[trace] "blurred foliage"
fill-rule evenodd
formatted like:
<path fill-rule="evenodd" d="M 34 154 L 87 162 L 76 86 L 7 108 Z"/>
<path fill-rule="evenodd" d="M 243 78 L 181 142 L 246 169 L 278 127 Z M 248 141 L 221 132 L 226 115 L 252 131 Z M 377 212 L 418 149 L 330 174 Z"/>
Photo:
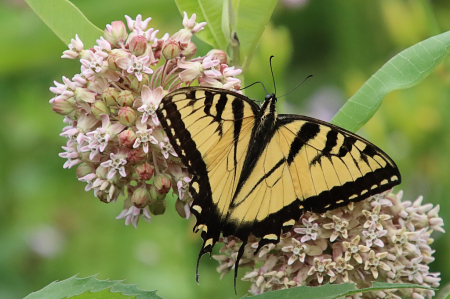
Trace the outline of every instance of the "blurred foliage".
<path fill-rule="evenodd" d="M 120 203 L 105 205 L 83 189 L 85 184 L 77 181 L 74 170 L 61 169 L 64 161 L 57 155 L 65 139 L 58 137 L 63 125 L 61 117 L 53 112 L 48 102 L 52 95 L 48 90 L 54 80 L 61 81 L 61 75 L 70 77 L 79 72 L 79 65 L 76 61 L 58 59 L 66 47 L 21 0 L 2 0 L 0 4 L 0 25 L 3 29 L 0 38 L 0 117 L 2 128 L 0 132 L 0 202 L 0 298 L 19 298 L 48 284 L 78 274 L 83 277 L 99 273 L 98 279 L 126 279 L 126 283 L 140 285 L 141 289 L 156 290 L 164 298 L 235 298 L 232 275 L 227 275 L 221 282 L 215 270 L 216 261 L 203 258 L 200 267 L 200 285 L 195 284 L 195 263 L 201 243 L 201 237 L 192 233 L 193 219 L 187 221 L 179 217 L 173 208 L 168 208 L 164 216 L 153 217 L 151 224 L 141 223 L 138 231 L 113 218 L 123 209 Z M 280 110 L 312 116 L 328 121 L 345 101 L 357 91 L 366 80 L 390 58 L 407 47 L 436 34 L 450 30 L 450 3 L 443 0 L 329 1 L 297 1 L 303 3 L 293 8 L 280 1 L 253 57 L 253 61 L 245 76 L 245 84 L 262 80 L 270 92 L 272 85 L 268 62 L 270 55 L 275 55 L 274 65 L 277 93 L 281 95 L 290 90 L 310 74 L 315 75 L 280 101 Z M 396 190 L 404 189 L 404 200 L 412 200 L 424 194 L 424 201 L 441 205 L 441 214 L 446 224 L 450 222 L 450 145 L 450 64 L 448 57 L 430 76 L 417 86 L 389 94 L 380 109 L 359 133 L 386 151 L 398 163 L 404 182 Z M 73 0 L 74 4 L 100 29 L 114 20 L 125 20 L 123 15 L 153 17 L 150 26 L 172 34 L 180 28 L 182 18 L 173 2 L 164 0 L 142 1 Z M 442 272 L 442 288 L 450 281 L 450 236 L 436 233 L 434 245 L 436 260 L 430 270 Z M 247 90 L 247 95 L 255 99 L 264 99 L 263 89 L 256 86 Z M 196 40 L 199 55 L 204 55 L 210 47 Z M 239 281 L 237 295 L 244 295 L 249 284 Z M 240 277 L 246 271 L 242 267 Z"/>

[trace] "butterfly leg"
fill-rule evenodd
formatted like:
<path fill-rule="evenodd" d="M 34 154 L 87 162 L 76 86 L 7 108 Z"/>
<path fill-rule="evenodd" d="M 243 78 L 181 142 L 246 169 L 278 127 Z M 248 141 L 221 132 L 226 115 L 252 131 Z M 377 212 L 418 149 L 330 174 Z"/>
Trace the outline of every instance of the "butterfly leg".
<path fill-rule="evenodd" d="M 240 260 L 242 257 L 244 252 L 245 246 L 248 243 L 244 241 L 239 249 L 236 259 L 235 265 L 234 278 L 234 286 L 235 294 L 237 294 L 236 291 L 236 282 L 238 271 L 239 264 Z"/>

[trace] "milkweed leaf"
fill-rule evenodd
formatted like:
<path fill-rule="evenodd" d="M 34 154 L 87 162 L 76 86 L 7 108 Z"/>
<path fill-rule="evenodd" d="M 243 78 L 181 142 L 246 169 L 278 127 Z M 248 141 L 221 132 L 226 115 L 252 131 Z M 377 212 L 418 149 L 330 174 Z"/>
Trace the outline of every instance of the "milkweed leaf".
<path fill-rule="evenodd" d="M 103 35 L 103 31 L 90 22 L 80 10 L 68 0 L 25 0 L 27 3 L 33 10 L 43 21 L 65 44 L 69 44 L 76 34 L 78 35 L 85 45 L 94 45 L 98 38 Z"/>
<path fill-rule="evenodd" d="M 344 105 L 333 118 L 331 122 L 350 131 L 355 132 L 368 122 L 380 106 L 385 96 L 391 91 L 411 87 L 417 84 L 427 77 L 439 64 L 448 54 L 450 50 L 450 31 L 434 36 L 416 44 L 399 53 L 391 59 L 374 74 L 364 84 Z"/>

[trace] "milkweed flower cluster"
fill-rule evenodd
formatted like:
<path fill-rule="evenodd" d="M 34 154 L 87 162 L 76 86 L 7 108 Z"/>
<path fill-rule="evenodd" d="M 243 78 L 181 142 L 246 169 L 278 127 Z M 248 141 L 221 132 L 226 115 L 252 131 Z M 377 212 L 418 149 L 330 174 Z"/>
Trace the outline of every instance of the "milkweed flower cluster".
<path fill-rule="evenodd" d="M 213 49 L 206 56 L 194 58 L 197 48 L 191 40 L 192 36 L 203 29 L 206 23 L 197 23 L 195 13 L 189 18 L 184 12 L 183 28 L 171 36 L 167 34 L 158 39 L 159 30 L 147 29 L 151 18 L 142 20 L 141 14 L 134 20 L 125 15 L 127 26 L 121 21 L 115 21 L 108 25 L 94 47 L 87 49 L 78 36 L 72 40 L 68 50 L 63 53 L 62 58 L 79 59 L 82 71 L 71 79 L 63 77 L 61 83 L 55 81 L 55 87 L 49 88 L 55 95 L 50 101 L 55 112 L 65 116 L 64 121 L 67 125 L 60 135 L 68 139 L 61 157 L 67 159 L 63 168 L 77 167 L 76 173 L 79 180 L 87 183 L 86 191 L 93 189 L 95 196 L 105 203 L 116 202 L 121 195 L 125 196 L 124 207 L 117 219 L 125 218 L 125 223 L 137 226 L 140 216 L 148 222 L 152 216 L 164 213 L 166 206 L 166 194 L 172 189 L 178 196 L 175 206 L 180 216 L 188 218 L 190 214 L 189 204 L 193 201 L 187 190 L 190 176 L 177 156 L 160 124 L 155 112 L 162 98 L 169 92 L 181 87 L 196 84 L 233 90 L 240 90 L 240 80 L 234 77 L 242 71 L 228 66 L 225 52 Z"/>
<path fill-rule="evenodd" d="M 393 283 L 412 283 L 435 288 L 439 286 L 440 273 L 430 273 L 428 264 L 435 260 L 430 245 L 434 241 L 430 236 L 433 231 L 443 232 L 443 220 L 438 216 L 439 206 L 434 207 L 430 204 L 422 204 L 422 196 L 414 201 L 402 201 L 403 193 L 393 194 L 389 191 L 359 202 L 321 214 L 306 212 L 288 233 L 282 235 L 279 244 L 266 244 L 255 256 L 254 251 L 258 248 L 258 239 L 250 238 L 245 248 L 244 254 L 240 262 L 240 267 L 251 267 L 251 271 L 246 273 L 242 280 L 251 281 L 250 293 L 255 294 L 298 286 L 316 286 L 328 283 L 338 284 L 349 282 L 356 283 L 358 287 L 369 287 L 372 281 L 381 281 Z M 220 255 L 213 256 L 219 263 L 217 270 L 223 276 L 233 269 L 239 248 L 242 243 L 239 239 L 229 237 L 220 239 L 223 244 Z M 421 299 L 434 297 L 434 290 L 418 289 L 399 289 L 360 294 L 349 298 L 410 298 Z"/>

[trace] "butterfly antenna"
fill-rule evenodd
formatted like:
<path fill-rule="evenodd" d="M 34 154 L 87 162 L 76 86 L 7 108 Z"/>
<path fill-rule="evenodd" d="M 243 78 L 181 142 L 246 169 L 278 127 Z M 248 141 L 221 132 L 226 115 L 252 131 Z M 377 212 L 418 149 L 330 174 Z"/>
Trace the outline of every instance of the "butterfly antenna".
<path fill-rule="evenodd" d="M 272 76 L 274 87 L 274 93 L 276 96 L 276 87 L 274 75 L 272 65 L 272 58 L 275 58 L 273 57 L 275 56 L 271 55 L 269 60 L 270 68 Z"/>
<path fill-rule="evenodd" d="M 268 94 L 268 93 L 264 85 L 261 81 L 256 81 L 258 82 L 255 82 L 245 87 L 240 89 L 241 90 L 243 90 L 252 86 L 258 83 L 260 83 L 265 91 L 266 95 Z"/>
<path fill-rule="evenodd" d="M 313 77 L 313 75 L 308 75 L 305 79 L 296 86 L 291 90 L 283 95 L 277 98 L 280 98 L 284 96 L 285 96 L 290 93 L 296 89 L 301 85 L 308 79 L 311 77 Z"/>

